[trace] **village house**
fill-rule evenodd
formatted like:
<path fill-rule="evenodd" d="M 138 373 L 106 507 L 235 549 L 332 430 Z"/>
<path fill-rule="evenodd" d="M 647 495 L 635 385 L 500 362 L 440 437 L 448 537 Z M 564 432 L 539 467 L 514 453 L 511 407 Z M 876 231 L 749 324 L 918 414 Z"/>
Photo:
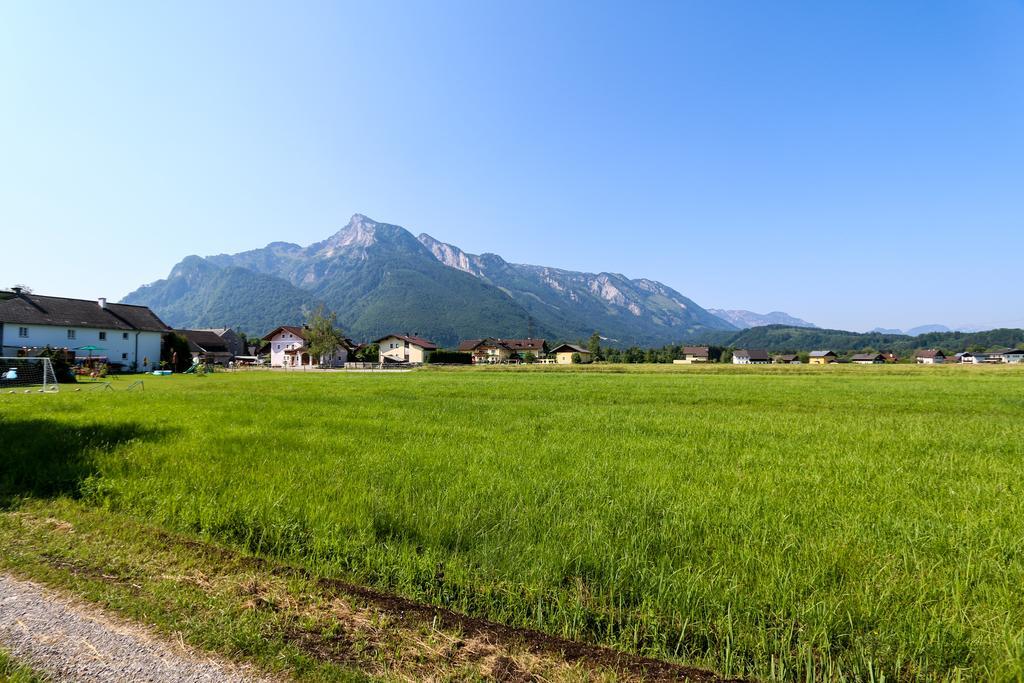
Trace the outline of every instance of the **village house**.
<path fill-rule="evenodd" d="M 380 362 L 421 364 L 426 362 L 428 352 L 439 348 L 434 343 L 414 335 L 398 334 L 390 334 L 375 341 L 379 349 Z"/>
<path fill-rule="evenodd" d="M 733 352 L 732 364 L 771 364 L 771 358 L 767 350 L 761 349 L 739 349 Z"/>
<path fill-rule="evenodd" d="M 704 363 L 709 362 L 709 347 L 705 346 L 685 346 L 682 352 L 683 358 L 672 361 L 677 364 L 683 364 Z"/>
<path fill-rule="evenodd" d="M 581 363 L 590 363 L 592 360 L 592 354 L 586 348 L 573 344 L 565 343 L 551 350 L 551 352 L 555 357 L 557 364 L 573 364 L 573 355 L 578 354 Z"/>
<path fill-rule="evenodd" d="M 942 364 L 945 360 L 945 356 L 941 350 L 929 349 L 916 352 L 915 359 L 917 364 Z"/>
<path fill-rule="evenodd" d="M 308 347 L 308 328 L 297 326 L 280 326 L 261 338 L 270 346 L 271 367 L 293 368 L 308 367 L 343 367 L 348 361 L 349 352 L 354 348 L 350 340 L 345 339 L 331 352 L 318 358 L 313 358 Z"/>
<path fill-rule="evenodd" d="M 490 364 L 524 360 L 530 353 L 534 359 L 544 358 L 547 351 L 546 341 L 542 339 L 514 339 L 485 338 L 465 340 L 461 341 L 458 346 L 458 351 L 465 353 L 471 353 L 473 364 Z"/>
<path fill-rule="evenodd" d="M 800 364 L 801 362 L 799 356 L 796 354 L 781 354 L 773 357 L 773 363 L 778 364 Z"/>
<path fill-rule="evenodd" d="M 163 335 L 171 330 L 148 307 L 107 302 L 105 298 L 86 300 L 37 295 L 16 287 L 9 291 L 0 292 L 0 356 L 36 356 L 46 348 L 65 350 L 69 360 L 87 358 L 100 359 L 109 364 L 129 370 L 147 371 L 159 367 Z"/>
<path fill-rule="evenodd" d="M 851 362 L 857 364 L 885 364 L 885 359 L 882 353 L 860 353 L 858 354 L 854 354 L 851 358 Z"/>
<path fill-rule="evenodd" d="M 882 352 L 883 358 L 886 363 L 896 363 L 900 360 L 897 355 L 891 352 Z"/>
<path fill-rule="evenodd" d="M 242 346 L 240 338 L 235 337 L 238 343 L 233 345 L 232 340 L 212 329 L 194 330 L 173 330 L 188 342 L 189 350 L 194 362 L 210 363 L 225 366 L 233 360 L 236 355 L 244 355 L 237 349 Z M 231 329 L 225 330 L 234 335 Z"/>
<path fill-rule="evenodd" d="M 816 350 L 809 353 L 809 363 L 812 364 L 824 365 L 837 362 L 837 356 L 832 350 Z"/>
<path fill-rule="evenodd" d="M 1001 352 L 1000 355 L 1002 359 L 1002 362 L 1006 363 L 1015 364 L 1024 363 L 1024 349 L 1008 349 Z"/>

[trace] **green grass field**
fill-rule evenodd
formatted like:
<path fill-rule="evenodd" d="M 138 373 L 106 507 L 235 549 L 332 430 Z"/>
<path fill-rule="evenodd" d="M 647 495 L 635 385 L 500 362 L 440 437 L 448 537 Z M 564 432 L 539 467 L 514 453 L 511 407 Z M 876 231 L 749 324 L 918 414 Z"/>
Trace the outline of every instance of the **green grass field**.
<path fill-rule="evenodd" d="M 11 508 L 22 498 L 80 497 L 90 505 L 278 557 L 306 567 L 492 619 L 740 675 L 768 678 L 933 679 L 1024 678 L 1024 368 L 897 367 L 617 368 L 468 369 L 406 373 L 286 374 L 263 372 L 146 378 L 144 393 L 65 388 L 58 395 L 0 395 L 0 495 Z"/>

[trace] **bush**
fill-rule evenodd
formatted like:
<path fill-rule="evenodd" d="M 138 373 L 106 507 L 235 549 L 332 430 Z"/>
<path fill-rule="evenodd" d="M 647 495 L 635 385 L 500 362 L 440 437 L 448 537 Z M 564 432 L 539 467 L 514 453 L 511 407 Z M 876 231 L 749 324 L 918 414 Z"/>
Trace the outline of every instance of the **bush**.
<path fill-rule="evenodd" d="M 472 364 L 472 354 L 454 351 L 436 350 L 428 354 L 426 362 L 430 364 Z"/>

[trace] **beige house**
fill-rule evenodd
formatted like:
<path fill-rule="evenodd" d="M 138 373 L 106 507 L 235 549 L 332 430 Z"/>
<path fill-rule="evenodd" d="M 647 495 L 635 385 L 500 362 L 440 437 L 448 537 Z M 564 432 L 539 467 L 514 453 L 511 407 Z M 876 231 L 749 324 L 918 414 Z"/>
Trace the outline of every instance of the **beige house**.
<path fill-rule="evenodd" d="M 485 338 L 464 340 L 459 343 L 458 351 L 472 354 L 473 364 L 492 364 L 510 362 L 519 362 L 526 358 L 527 354 L 531 354 L 535 361 L 545 355 L 547 348 L 546 341 L 542 339 L 512 339 Z"/>
<path fill-rule="evenodd" d="M 813 364 L 824 365 L 837 362 L 837 356 L 833 351 L 827 350 L 816 350 L 809 353 L 809 364 L 815 365 Z"/>
<path fill-rule="evenodd" d="M 559 346 L 551 351 L 555 358 L 557 364 L 573 364 L 573 354 L 578 354 L 582 363 L 588 363 L 592 362 L 592 354 L 585 348 L 575 345 L 566 343 Z"/>
<path fill-rule="evenodd" d="M 438 349 L 436 344 L 420 337 L 401 334 L 391 334 L 375 341 L 379 349 L 380 362 L 420 364 L 425 364 L 428 352 Z"/>
<path fill-rule="evenodd" d="M 705 346 L 698 346 L 692 347 L 688 346 L 683 348 L 683 358 L 674 360 L 674 364 L 683 364 L 704 363 L 709 362 L 709 347 Z"/>

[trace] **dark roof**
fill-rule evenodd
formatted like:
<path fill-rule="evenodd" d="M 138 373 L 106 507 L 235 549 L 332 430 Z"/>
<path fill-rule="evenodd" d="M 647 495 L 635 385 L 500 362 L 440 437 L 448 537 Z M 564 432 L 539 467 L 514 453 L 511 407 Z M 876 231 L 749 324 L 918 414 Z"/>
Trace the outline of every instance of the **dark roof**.
<path fill-rule="evenodd" d="M 378 343 L 378 344 L 386 339 L 393 337 L 421 347 L 426 350 L 435 350 L 438 348 L 436 344 L 428 340 L 415 336 L 400 334 L 389 334 L 374 341 L 374 343 Z"/>
<path fill-rule="evenodd" d="M 591 352 L 587 349 L 576 345 L 567 343 L 563 343 L 557 347 L 552 350 L 552 353 L 564 352 L 569 351 L 579 353 L 585 353 L 589 354 Z"/>
<path fill-rule="evenodd" d="M 800 358 L 797 354 L 783 354 L 776 357 L 778 361 L 785 363 L 791 362 Z"/>
<path fill-rule="evenodd" d="M 289 332 L 301 339 L 305 340 L 306 336 L 304 328 L 299 326 L 280 326 L 263 336 L 262 339 L 269 342 L 274 336 L 280 332 Z"/>
<path fill-rule="evenodd" d="M 707 356 L 709 353 L 709 347 L 705 346 L 685 346 L 682 352 L 686 355 L 700 355 Z"/>
<path fill-rule="evenodd" d="M 734 356 L 741 357 L 746 357 L 752 360 L 764 360 L 766 361 L 770 360 L 770 356 L 767 350 L 763 349 L 739 349 L 734 352 Z"/>
<path fill-rule="evenodd" d="M 175 330 L 175 333 L 185 338 L 189 344 L 190 351 L 196 352 L 217 353 L 230 353 L 230 349 L 225 341 L 221 336 L 214 332 L 209 330 Z"/>
<path fill-rule="evenodd" d="M 884 356 L 880 353 L 861 353 L 857 354 L 854 354 L 851 358 L 852 361 L 879 360 L 884 360 Z"/>
<path fill-rule="evenodd" d="M 459 341 L 458 350 L 464 352 L 474 350 L 481 347 L 492 347 L 503 348 L 513 351 L 543 351 L 544 345 L 546 340 L 542 339 L 512 339 L 490 338 L 484 338 L 480 339 L 472 339 Z"/>
<path fill-rule="evenodd" d="M 937 357 L 945 358 L 945 354 L 940 350 L 932 349 L 923 350 L 916 352 L 915 357 L 918 358 L 939 358 Z"/>
<path fill-rule="evenodd" d="M 836 354 L 829 350 L 816 350 L 810 352 L 809 357 L 822 357 L 835 356 Z"/>
<path fill-rule="evenodd" d="M 0 322 L 4 323 L 94 328 L 118 330 L 165 332 L 171 329 L 147 307 L 107 302 L 103 306 L 97 301 L 19 293 L 7 298 L 0 298 Z"/>

